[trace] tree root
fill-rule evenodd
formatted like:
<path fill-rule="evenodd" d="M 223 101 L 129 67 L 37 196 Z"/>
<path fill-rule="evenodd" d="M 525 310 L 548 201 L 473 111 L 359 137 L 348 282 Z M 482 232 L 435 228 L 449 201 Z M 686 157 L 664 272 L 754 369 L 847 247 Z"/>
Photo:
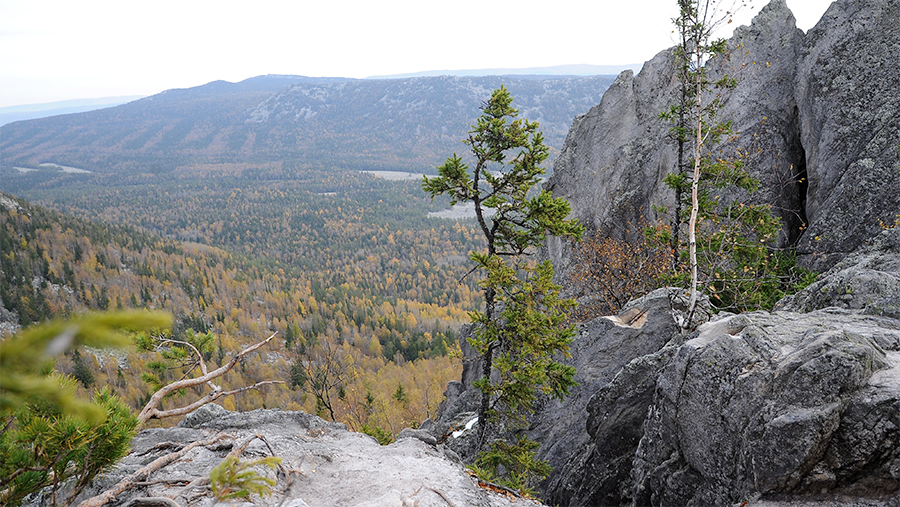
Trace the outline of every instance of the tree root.
<path fill-rule="evenodd" d="M 208 439 L 190 443 L 178 451 L 163 455 L 152 462 L 122 480 L 112 488 L 98 495 L 88 499 L 80 503 L 78 507 L 100 507 L 108 503 L 124 492 L 137 487 L 139 483 L 144 481 L 151 474 L 183 457 L 187 452 L 197 447 L 213 445 L 223 439 L 228 438 L 234 438 L 229 435 L 223 434 L 219 434 Z"/>

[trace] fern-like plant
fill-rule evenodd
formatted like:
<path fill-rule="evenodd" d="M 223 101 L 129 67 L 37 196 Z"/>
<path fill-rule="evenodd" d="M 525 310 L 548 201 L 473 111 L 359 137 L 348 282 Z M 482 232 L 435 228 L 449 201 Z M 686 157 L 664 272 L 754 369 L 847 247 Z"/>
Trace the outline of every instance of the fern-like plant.
<path fill-rule="evenodd" d="M 230 455 L 211 471 L 210 480 L 213 497 L 217 500 L 246 499 L 252 494 L 256 494 L 262 496 L 270 493 L 271 487 L 275 485 L 275 480 L 260 475 L 252 468 L 258 466 L 268 466 L 274 468 L 281 462 L 281 457 L 271 456 L 247 462 L 242 462 L 236 457 Z"/>

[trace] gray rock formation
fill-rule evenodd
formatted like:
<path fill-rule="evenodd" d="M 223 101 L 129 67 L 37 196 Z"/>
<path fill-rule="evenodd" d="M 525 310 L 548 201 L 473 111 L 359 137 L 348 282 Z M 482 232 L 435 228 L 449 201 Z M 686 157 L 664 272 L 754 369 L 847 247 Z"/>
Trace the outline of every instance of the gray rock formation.
<path fill-rule="evenodd" d="M 580 385 L 566 401 L 545 403 L 536 413 L 530 436 L 543 443 L 538 456 L 549 461 L 556 469 L 542 487 L 542 496 L 550 505 L 732 505 L 747 501 L 770 506 L 773 498 L 795 502 L 826 498 L 852 498 L 851 502 L 831 505 L 873 505 L 890 500 L 900 502 L 900 347 L 900 319 L 833 307 L 802 313 L 787 312 L 722 315 L 683 338 L 674 323 L 665 290 L 661 290 L 629 304 L 619 316 L 599 318 L 584 325 L 572 348 Z M 884 247 L 900 236 L 900 230 L 886 231 L 861 259 L 870 265 L 886 267 L 897 261 L 896 251 Z M 867 300 L 880 301 L 878 285 Z M 832 277 L 846 271 L 837 266 Z"/>
<path fill-rule="evenodd" d="M 807 263 L 814 268 L 827 267 L 880 231 L 879 220 L 892 224 L 900 210 L 900 76 L 897 71 L 900 56 L 900 0 L 840 0 L 833 3 L 817 24 L 806 36 L 799 60 L 795 94 L 799 109 L 802 143 L 806 150 L 809 185 L 806 204 L 810 225 L 797 247 L 800 251 L 808 254 Z"/>
<path fill-rule="evenodd" d="M 521 499 L 515 501 L 480 487 L 465 473 L 462 465 L 447 457 L 441 448 L 424 443 L 418 435 L 411 435 L 387 446 L 380 446 L 370 436 L 348 431 L 343 424 L 330 423 L 310 414 L 272 410 L 260 410 L 244 413 L 232 413 L 215 404 L 201 408 L 189 415 L 176 428 L 143 430 L 132 442 L 132 452 L 110 472 L 98 477 L 76 502 L 109 489 L 123 477 L 146 465 L 163 454 L 220 433 L 228 436 L 215 446 L 194 448 L 181 459 L 156 472 L 141 486 L 117 497 L 109 506 L 125 505 L 137 498 L 166 497 L 183 506 L 209 506 L 215 503 L 208 495 L 208 483 L 202 482 L 233 448 L 249 441 L 241 459 L 249 460 L 272 455 L 281 456 L 284 469 L 274 473 L 261 467 L 258 471 L 276 480 L 275 494 L 259 498 L 253 496 L 253 505 L 378 507 L 385 506 L 516 506 L 542 504 Z M 44 498 L 32 498 L 30 505 L 45 505 Z"/>
<path fill-rule="evenodd" d="M 652 398 L 654 383 L 650 381 L 637 404 L 643 403 L 642 408 L 632 409 L 630 414 L 638 419 L 615 422 L 620 430 L 616 442 L 598 441 L 592 437 L 598 431 L 585 421 L 591 421 L 593 398 L 608 387 L 621 369 L 637 358 L 649 357 L 680 342 L 679 329 L 673 317 L 673 311 L 685 310 L 681 290 L 659 289 L 628 304 L 617 316 L 601 317 L 579 325 L 578 334 L 570 348 L 572 358 L 565 362 L 576 367 L 578 384 L 564 401 L 546 399 L 537 405 L 533 423 L 527 431 L 531 438 L 542 443 L 538 458 L 549 462 L 554 471 L 542 487 L 545 499 L 551 504 L 567 504 L 574 495 L 592 500 L 586 504 L 606 505 L 617 502 L 625 496 L 593 495 L 601 489 L 618 489 L 629 477 L 631 460 L 640 438 L 640 424 Z M 447 389 L 445 400 L 439 410 L 435 431 L 446 444 L 466 462 L 475 458 L 474 436 L 460 431 L 477 413 L 481 393 L 471 385 L 480 374 L 480 364 L 471 360 L 472 354 L 462 332 L 461 343 L 470 359 L 465 364 L 461 382 L 451 382 Z M 598 465 L 611 471 L 607 475 L 597 474 Z M 607 458 L 620 461 L 614 464 L 606 463 Z"/>
<path fill-rule="evenodd" d="M 778 303 L 782 312 L 727 315 L 705 325 L 683 345 L 674 339 L 656 352 L 635 358 L 621 369 L 609 383 L 596 390 L 587 406 L 586 429 L 591 439 L 559 470 L 547 487 L 547 500 L 564 505 L 726 505 L 761 498 L 852 498 L 869 505 L 893 499 L 900 488 L 900 324 L 900 227 L 883 231 L 864 248 L 848 256 L 807 289 Z M 608 337 L 600 334 L 593 339 L 602 342 Z"/>
<path fill-rule="evenodd" d="M 900 489 L 900 428 L 896 411 L 900 404 L 900 321 L 830 308 L 805 314 L 759 313 L 727 317 L 701 326 L 698 333 L 680 348 L 657 379 L 655 398 L 644 422 L 643 436 L 633 462 L 634 502 L 638 505 L 728 505 L 768 494 L 817 494 L 836 491 L 874 496 L 893 493 Z"/>
<path fill-rule="evenodd" d="M 722 316 L 704 325 L 682 345 L 674 329 L 646 329 L 647 337 L 629 337 L 629 343 L 655 344 L 658 350 L 635 356 L 609 380 L 608 374 L 585 389 L 592 394 L 584 410 L 575 413 L 584 420 L 586 433 L 572 433 L 569 459 L 563 462 L 545 486 L 545 498 L 553 505 L 728 505 L 752 499 L 769 506 L 769 499 L 850 498 L 867 506 L 893 499 L 900 488 L 900 252 L 900 227 L 883 231 L 864 248 L 848 256 L 807 289 L 779 303 L 780 312 Z M 592 355 L 578 363 L 606 363 L 619 340 L 615 329 L 591 335 Z M 538 426 L 566 416 L 538 414 Z M 565 444 L 550 440 L 544 455 Z"/>
<path fill-rule="evenodd" d="M 728 154 L 738 147 L 746 152 L 746 169 L 761 181 L 761 189 L 748 199 L 769 204 L 783 224 L 780 246 L 797 244 L 803 264 L 818 270 L 825 270 L 879 231 L 879 220 L 892 224 L 900 207 L 900 73 L 895 72 L 900 56 L 900 3 L 896 0 L 837 0 L 816 27 L 805 35 L 796 28 L 794 18 L 783 0 L 772 0 L 755 18 L 751 26 L 738 28 L 729 42 L 731 57 L 713 69 L 714 76 L 726 72 L 740 79 L 737 88 L 727 96 L 720 117 L 732 121 L 739 138 L 722 148 Z M 657 117 L 676 97 L 671 50 L 663 51 L 647 63 L 636 77 L 627 71 L 620 75 L 597 106 L 575 120 L 547 185 L 556 197 L 567 197 L 575 215 L 591 231 L 616 237 L 639 233 L 641 217 L 651 222 L 658 217 L 652 206 L 672 206 L 675 195 L 662 184 L 662 177 L 676 169 L 676 149 L 667 136 L 668 127 Z M 570 262 L 569 246 L 553 238 L 548 244 L 548 253 L 563 280 Z"/>
<path fill-rule="evenodd" d="M 539 406 L 528 434 L 535 440 L 543 443 L 537 457 L 547 461 L 554 469 L 542 489 L 548 493 L 542 497 L 551 504 L 564 504 L 568 498 L 580 491 L 596 491 L 603 480 L 618 483 L 628 478 L 629 465 L 624 475 L 604 476 L 587 467 L 578 466 L 581 462 L 592 461 L 594 465 L 618 469 L 609 461 L 621 457 L 619 453 L 607 452 L 610 448 L 625 448 L 630 441 L 636 449 L 639 427 L 620 427 L 623 431 L 617 434 L 614 440 L 598 442 L 592 437 L 595 430 L 590 423 L 593 398 L 609 386 L 621 369 L 636 358 L 656 354 L 667 345 L 680 341 L 679 331 L 674 319 L 670 289 L 660 289 L 631 302 L 616 316 L 598 318 L 580 325 L 579 334 L 571 346 L 572 359 L 568 362 L 577 369 L 576 381 L 580 384 L 571 390 L 571 395 L 562 401 L 550 400 Z M 601 504 L 608 504 L 610 499 L 602 499 Z"/>
<path fill-rule="evenodd" d="M 798 312 L 807 312 L 828 307 L 838 307 L 847 309 L 862 310 L 868 314 L 891 316 L 900 319 L 900 228 L 895 227 L 883 231 L 862 249 L 847 256 L 812 284 L 803 290 L 780 301 L 775 309 Z"/>

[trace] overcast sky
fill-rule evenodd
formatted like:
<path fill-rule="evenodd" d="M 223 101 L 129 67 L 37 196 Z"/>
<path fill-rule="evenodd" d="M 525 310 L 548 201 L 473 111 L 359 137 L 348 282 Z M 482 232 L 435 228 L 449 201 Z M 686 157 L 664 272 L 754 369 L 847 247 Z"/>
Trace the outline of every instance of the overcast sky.
<path fill-rule="evenodd" d="M 210 0 L 0 0 L 0 107 L 75 99 L 130 95 L 150 95 L 166 89 L 192 87 L 220 79 L 234 82 L 262 74 L 357 77 L 437 70 L 538 67 L 572 64 L 606 65 L 640 63 L 673 44 L 671 19 L 677 12 L 676 0 L 349 0 Z M 811 28 L 831 3 L 827 0 L 786 0 L 803 30 Z M 767 2 L 754 0 L 720 36 L 728 36 L 735 25 L 746 24 Z"/>

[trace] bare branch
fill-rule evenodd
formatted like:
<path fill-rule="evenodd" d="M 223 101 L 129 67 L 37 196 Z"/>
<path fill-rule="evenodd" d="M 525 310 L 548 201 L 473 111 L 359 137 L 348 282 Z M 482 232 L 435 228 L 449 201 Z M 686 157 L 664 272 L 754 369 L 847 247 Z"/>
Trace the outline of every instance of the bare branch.
<path fill-rule="evenodd" d="M 198 363 L 204 376 L 208 374 L 208 369 L 202 354 L 194 345 L 186 341 L 170 339 L 165 339 L 159 344 L 161 346 L 167 343 L 171 343 L 183 345 L 190 347 L 193 351 L 197 359 L 194 366 L 186 372 L 184 378 L 192 372 Z M 218 389 L 218 387 L 210 381 L 206 381 L 207 385 L 214 390 Z"/>
<path fill-rule="evenodd" d="M 187 406 L 162 411 L 154 409 L 148 419 L 159 419 L 176 416 L 187 415 L 202 406 L 212 402 L 220 398 L 244 392 L 250 390 L 258 390 L 262 385 L 277 384 L 284 384 L 284 381 L 261 381 L 251 386 L 247 386 L 228 391 L 217 390 L 210 393 L 206 396 Z"/>
<path fill-rule="evenodd" d="M 257 387 L 263 384 L 276 382 L 262 382 L 248 388 L 223 393 L 219 387 L 215 386 L 210 394 L 187 407 L 165 411 L 161 411 L 157 408 L 165 396 L 180 389 L 197 386 L 208 382 L 215 378 L 221 377 L 231 370 L 243 357 L 267 344 L 278 334 L 274 333 L 266 339 L 243 350 L 233 357 L 229 362 L 217 369 L 196 378 L 180 380 L 167 385 L 158 390 L 151 398 L 142 410 L 138 417 L 138 422 L 141 426 L 149 420 L 186 414 L 227 394 L 232 394 Z"/>
<path fill-rule="evenodd" d="M 463 284 L 462 283 L 465 279 L 467 277 L 472 273 L 482 266 L 476 265 L 473 267 L 462 276 L 458 281 L 459 284 Z"/>
<path fill-rule="evenodd" d="M 457 507 L 457 506 L 445 493 L 440 490 L 431 487 L 426 488 L 430 490 L 442 498 L 445 502 L 452 507 Z"/>
<path fill-rule="evenodd" d="M 180 505 L 171 499 L 163 497 L 142 497 L 138 498 L 134 498 L 125 505 L 125 507 L 180 507 Z"/>
<path fill-rule="evenodd" d="M 143 456 L 159 450 L 166 450 L 172 448 L 177 448 L 176 450 L 182 449 L 183 444 L 175 442 L 168 441 L 166 442 L 162 442 L 150 447 L 144 451 L 136 454 L 136 456 Z"/>
<path fill-rule="evenodd" d="M 220 434 L 205 440 L 192 442 L 177 452 L 170 453 L 162 456 L 123 479 L 112 488 L 98 495 L 88 499 L 80 503 L 78 507 L 100 507 L 108 503 L 126 491 L 138 486 L 142 482 L 152 473 L 182 458 L 187 452 L 196 447 L 212 445 L 225 438 L 233 438 L 232 436 L 224 434 Z"/>

